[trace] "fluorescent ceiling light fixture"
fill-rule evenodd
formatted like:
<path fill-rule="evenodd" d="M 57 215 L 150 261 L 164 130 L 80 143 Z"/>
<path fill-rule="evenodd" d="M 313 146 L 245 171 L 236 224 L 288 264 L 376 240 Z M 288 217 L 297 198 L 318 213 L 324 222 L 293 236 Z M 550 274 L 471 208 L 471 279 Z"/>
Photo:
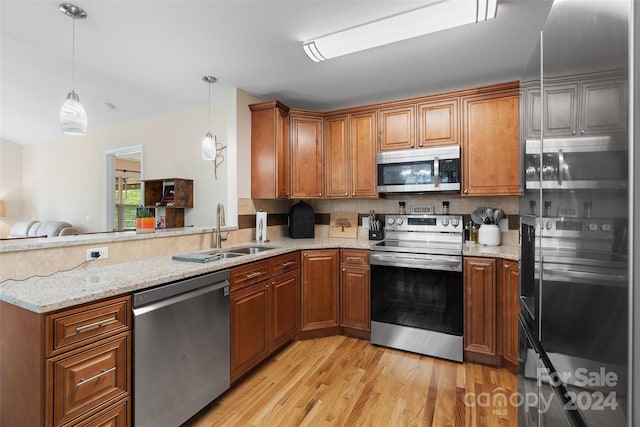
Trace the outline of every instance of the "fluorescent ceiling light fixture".
<path fill-rule="evenodd" d="M 497 0 L 441 0 L 423 7 L 319 37 L 303 43 L 304 52 L 314 61 L 318 62 L 328 59 L 376 47 L 472 23 L 482 22 L 495 17 L 497 10 Z"/>

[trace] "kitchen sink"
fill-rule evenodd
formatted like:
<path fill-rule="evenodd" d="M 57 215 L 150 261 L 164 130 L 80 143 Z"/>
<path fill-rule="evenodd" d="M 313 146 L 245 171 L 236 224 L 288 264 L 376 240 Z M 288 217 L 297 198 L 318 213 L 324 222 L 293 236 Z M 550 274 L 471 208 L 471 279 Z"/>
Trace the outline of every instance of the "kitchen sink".
<path fill-rule="evenodd" d="M 234 248 L 230 249 L 229 251 L 233 253 L 244 254 L 255 254 L 260 253 L 264 251 L 275 249 L 275 247 L 263 246 L 248 246 L 250 247 Z"/>
<path fill-rule="evenodd" d="M 172 260 L 204 263 L 243 256 L 247 254 L 241 253 L 237 253 L 229 251 L 209 251 L 205 252 L 187 253 L 172 256 Z"/>

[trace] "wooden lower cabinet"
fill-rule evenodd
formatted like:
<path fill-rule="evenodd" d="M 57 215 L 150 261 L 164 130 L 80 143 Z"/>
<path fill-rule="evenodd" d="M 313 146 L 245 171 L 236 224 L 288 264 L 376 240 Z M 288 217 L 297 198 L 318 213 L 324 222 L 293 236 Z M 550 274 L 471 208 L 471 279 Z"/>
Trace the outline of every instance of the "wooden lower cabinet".
<path fill-rule="evenodd" d="M 268 317 L 269 313 L 268 302 L 268 281 L 264 281 L 234 293 L 232 288 L 231 297 L 230 317 L 231 327 L 231 382 L 236 379 L 260 362 L 269 353 L 268 332 Z"/>
<path fill-rule="evenodd" d="M 519 332 L 518 317 L 520 312 L 519 297 L 519 265 L 517 261 L 506 260 L 502 260 L 498 276 L 498 298 L 501 350 L 502 357 L 504 364 L 513 370 L 517 369 L 519 352 Z"/>
<path fill-rule="evenodd" d="M 277 277 L 272 280 L 269 290 L 271 305 L 271 329 L 269 347 L 270 351 L 273 351 L 294 337 L 297 329 L 297 324 L 300 275 L 299 269 Z"/>
<path fill-rule="evenodd" d="M 362 250 L 343 249 L 341 252 L 341 268 L 340 289 L 341 309 L 340 324 L 345 328 L 345 332 L 351 334 L 357 331 L 370 332 L 370 269 L 368 263 L 368 251 Z"/>
<path fill-rule="evenodd" d="M 513 371 L 517 370 L 519 337 L 518 316 L 520 311 L 519 304 L 519 262 L 510 260 L 477 257 L 464 257 L 464 360 L 498 366 L 504 366 Z"/>
<path fill-rule="evenodd" d="M 496 260 L 491 258 L 476 258 L 466 257 L 463 264 L 464 290 L 464 360 L 499 365 L 496 317 Z"/>
<path fill-rule="evenodd" d="M 299 253 L 295 252 L 264 261 L 260 261 L 233 269 L 230 273 L 231 297 L 231 382 L 238 379 L 295 336 L 298 324 L 300 273 Z M 247 286 L 247 277 L 260 277 L 262 281 Z"/>
<path fill-rule="evenodd" d="M 337 332 L 332 328 L 339 328 L 340 323 L 339 314 L 339 277 L 338 272 L 339 260 L 339 249 L 307 250 L 302 252 L 301 313 L 301 323 L 300 328 L 301 332 L 323 330 L 330 335 Z"/>
<path fill-rule="evenodd" d="M 47 314 L 38 314 L 4 302 L 0 303 L 0 393 L 0 426 L 43 426 L 47 427 L 85 425 L 98 426 L 105 425 L 128 426 L 130 422 L 131 356 L 132 352 L 130 296 L 126 296 L 96 302 Z M 118 420 L 115 424 L 107 419 Z"/>

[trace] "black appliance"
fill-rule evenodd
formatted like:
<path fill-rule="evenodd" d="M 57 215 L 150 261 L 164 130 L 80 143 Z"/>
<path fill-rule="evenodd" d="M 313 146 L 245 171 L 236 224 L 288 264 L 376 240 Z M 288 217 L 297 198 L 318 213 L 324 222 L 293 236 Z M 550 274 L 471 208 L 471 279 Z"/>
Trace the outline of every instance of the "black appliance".
<path fill-rule="evenodd" d="M 312 207 L 303 201 L 300 201 L 292 206 L 289 211 L 289 237 L 294 238 L 314 238 L 315 228 L 315 214 Z"/>
<path fill-rule="evenodd" d="M 519 416 L 519 426 L 557 426 L 590 427 L 630 425 L 629 370 L 630 295 L 629 256 L 629 169 L 628 94 L 629 64 L 628 45 L 630 0 L 554 2 L 543 28 L 538 45 L 521 81 L 523 120 L 521 137 L 524 193 L 520 200 L 521 228 L 520 301 Z"/>
<path fill-rule="evenodd" d="M 371 343 L 461 362 L 463 357 L 463 292 L 462 269 L 462 217 L 454 215 L 399 215 L 395 216 L 387 215 L 385 230 L 386 239 L 372 246 L 370 254 L 371 278 Z"/>

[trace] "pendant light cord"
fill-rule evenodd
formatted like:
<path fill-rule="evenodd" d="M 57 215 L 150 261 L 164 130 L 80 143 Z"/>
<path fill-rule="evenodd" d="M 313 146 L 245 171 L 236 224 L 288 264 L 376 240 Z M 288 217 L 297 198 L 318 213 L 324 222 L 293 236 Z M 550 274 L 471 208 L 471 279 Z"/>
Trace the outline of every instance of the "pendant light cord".
<path fill-rule="evenodd" d="M 75 91 L 75 21 L 75 17 L 72 17 L 72 23 L 73 21 L 72 28 L 72 91 Z"/>
<path fill-rule="evenodd" d="M 211 83 L 210 81 L 208 82 L 209 88 L 208 107 L 208 115 L 209 129 L 209 133 L 211 133 Z"/>

